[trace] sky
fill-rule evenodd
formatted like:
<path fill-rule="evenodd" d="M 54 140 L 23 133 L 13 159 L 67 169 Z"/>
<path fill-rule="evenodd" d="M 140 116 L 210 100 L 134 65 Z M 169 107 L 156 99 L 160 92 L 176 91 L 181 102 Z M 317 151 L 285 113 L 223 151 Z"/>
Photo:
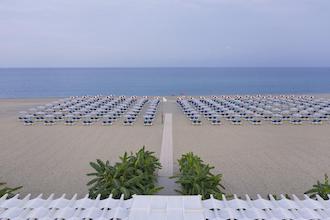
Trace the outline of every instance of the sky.
<path fill-rule="evenodd" d="M 330 0 L 325 0 L 0 0 L 0 67 L 155 67 L 208 66 L 212 67 L 221 66 L 243 67 L 248 66 L 330 66 Z"/>

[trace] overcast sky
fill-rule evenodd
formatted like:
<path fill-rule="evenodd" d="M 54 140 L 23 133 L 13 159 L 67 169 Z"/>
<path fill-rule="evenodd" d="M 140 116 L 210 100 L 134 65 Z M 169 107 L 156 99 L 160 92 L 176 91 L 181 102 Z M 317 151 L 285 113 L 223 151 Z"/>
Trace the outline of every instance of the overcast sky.
<path fill-rule="evenodd" d="M 330 66 L 330 0 L 0 0 L 0 67 L 84 67 L 89 66 L 107 67 L 117 66 L 131 67 L 140 66 Z"/>

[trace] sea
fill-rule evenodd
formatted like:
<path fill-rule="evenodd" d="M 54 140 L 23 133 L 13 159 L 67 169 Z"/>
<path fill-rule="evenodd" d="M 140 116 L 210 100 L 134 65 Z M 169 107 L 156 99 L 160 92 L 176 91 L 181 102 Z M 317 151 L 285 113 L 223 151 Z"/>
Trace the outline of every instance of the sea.
<path fill-rule="evenodd" d="M 87 95 L 128 95 L 151 96 L 192 95 L 253 94 L 311 94 L 330 93 L 330 68 L 2 68 L 0 71 L 0 98 L 30 98 L 53 97 L 61 97 Z"/>

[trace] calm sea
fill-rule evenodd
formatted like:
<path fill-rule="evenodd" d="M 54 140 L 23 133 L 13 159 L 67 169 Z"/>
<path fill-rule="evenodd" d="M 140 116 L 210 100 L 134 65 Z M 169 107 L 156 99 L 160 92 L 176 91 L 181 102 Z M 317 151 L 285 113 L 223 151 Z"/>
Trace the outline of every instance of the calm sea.
<path fill-rule="evenodd" d="M 330 68 L 57 68 L 53 69 L 0 69 L 0 98 L 47 97 L 62 97 L 74 95 L 95 95 L 99 94 L 130 95 L 214 95 L 224 94 L 289 93 L 330 93 Z"/>

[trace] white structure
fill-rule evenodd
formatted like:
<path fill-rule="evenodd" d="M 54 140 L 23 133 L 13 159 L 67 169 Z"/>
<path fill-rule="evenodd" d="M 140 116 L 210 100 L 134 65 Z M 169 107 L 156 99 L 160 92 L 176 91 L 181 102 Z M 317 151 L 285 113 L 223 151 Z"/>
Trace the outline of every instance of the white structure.
<path fill-rule="evenodd" d="M 104 220 L 109 219 L 132 220 L 160 220 L 164 219 L 183 220 L 232 220 L 236 219 L 243 220 L 289 220 L 294 219 L 305 220 L 326 220 L 330 219 L 330 200 L 324 200 L 318 196 L 316 201 L 306 196 L 304 199 L 298 199 L 294 194 L 291 199 L 285 198 L 282 194 L 280 199 L 276 200 L 270 195 L 270 200 L 262 198 L 258 195 L 257 199 L 253 200 L 248 196 L 243 200 L 234 195 L 234 199 L 227 199 L 217 200 L 212 197 L 206 200 L 201 200 L 201 196 L 140 196 L 136 195 L 131 199 L 127 200 L 110 198 L 100 200 L 100 197 L 93 199 L 89 199 L 87 194 L 83 199 L 77 199 L 76 195 L 71 198 L 66 198 L 65 194 L 59 198 L 55 198 L 53 194 L 47 198 L 42 198 L 42 195 L 32 199 L 30 195 L 20 199 L 18 195 L 6 201 L 6 196 L 0 198 L 0 220 L 39 219 L 43 220 L 56 219 L 91 219 Z"/>

